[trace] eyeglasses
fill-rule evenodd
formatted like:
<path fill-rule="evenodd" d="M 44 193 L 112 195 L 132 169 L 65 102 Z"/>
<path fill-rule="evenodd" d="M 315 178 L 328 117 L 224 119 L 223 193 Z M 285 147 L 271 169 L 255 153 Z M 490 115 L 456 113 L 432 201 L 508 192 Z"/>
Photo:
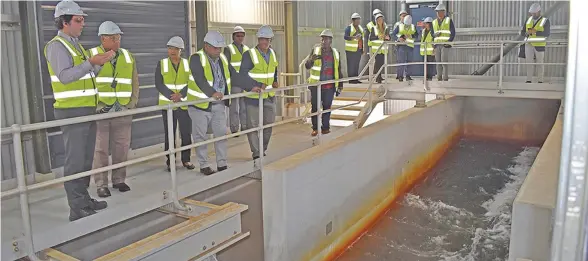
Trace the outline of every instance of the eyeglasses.
<path fill-rule="evenodd" d="M 119 42 L 121 40 L 121 36 L 119 35 L 114 35 L 110 36 L 110 39 L 116 42 Z"/>
<path fill-rule="evenodd" d="M 82 17 L 79 17 L 71 20 L 75 21 L 74 22 L 78 23 L 82 23 L 86 20 Z"/>

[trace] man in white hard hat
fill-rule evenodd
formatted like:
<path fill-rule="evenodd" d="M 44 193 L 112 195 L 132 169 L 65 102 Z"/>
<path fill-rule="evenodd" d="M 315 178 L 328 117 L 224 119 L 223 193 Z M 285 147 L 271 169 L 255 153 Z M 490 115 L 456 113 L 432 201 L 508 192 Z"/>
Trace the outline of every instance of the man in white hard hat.
<path fill-rule="evenodd" d="M 446 16 L 446 9 L 445 5 L 441 3 L 435 9 L 437 13 L 437 18 L 433 22 L 434 37 L 435 45 L 435 58 L 437 62 L 449 62 L 449 52 L 451 45 L 447 43 L 454 41 L 455 36 L 455 27 L 452 19 Z M 440 81 L 448 81 L 448 71 L 449 66 L 446 64 L 438 64 L 436 68 L 437 68 L 437 79 Z"/>
<path fill-rule="evenodd" d="M 377 73 L 384 64 L 384 56 L 388 54 L 388 48 L 383 43 L 390 40 L 390 29 L 387 25 L 384 18 L 383 14 L 377 14 L 376 17 L 376 25 L 372 29 L 369 35 L 369 39 L 368 44 L 370 48 L 370 53 L 374 53 L 376 54 L 374 70 L 373 73 Z M 383 82 L 382 72 L 376 76 L 376 82 L 379 83 Z"/>
<path fill-rule="evenodd" d="M 98 71 L 100 66 L 108 62 L 114 55 L 114 51 L 110 51 L 103 54 L 97 55 L 89 58 L 87 51 L 83 48 L 78 39 L 84 27 L 84 17 L 87 16 L 74 1 L 62 1 L 57 4 L 54 12 L 55 24 L 58 30 L 57 35 L 44 48 L 55 103 L 53 104 L 55 119 L 62 119 L 87 116 L 95 114 L 96 104 L 96 94 L 94 73 Z M 61 127 L 65 150 L 64 157 L 64 176 L 69 176 L 74 174 L 91 170 L 95 143 L 96 127 L 95 123 L 88 122 L 68 125 Z M 96 210 L 107 208 L 107 203 L 103 201 L 97 201 L 91 198 L 87 190 L 90 182 L 90 176 L 65 182 L 64 185 L 70 209 L 69 220 L 73 221 L 96 213 Z"/>
<path fill-rule="evenodd" d="M 96 76 L 96 85 L 98 93 L 97 113 L 111 113 L 135 108 L 139 98 L 139 85 L 135 59 L 129 51 L 120 47 L 121 39 L 123 32 L 113 21 L 105 21 L 99 27 L 99 33 L 101 45 L 90 49 L 90 57 L 111 51 L 115 51 L 115 55 L 110 62 L 105 63 Z M 97 121 L 97 134 L 93 165 L 94 170 L 109 165 L 109 152 L 112 152 L 112 164 L 117 164 L 126 161 L 131 141 L 132 116 L 121 117 Z M 126 173 L 126 167 L 112 170 L 112 187 L 122 192 L 130 191 L 130 187 L 125 183 Z M 108 188 L 108 171 L 94 175 L 94 179 L 97 186 L 97 196 L 102 197 L 109 197 L 111 194 Z"/>
<path fill-rule="evenodd" d="M 332 45 L 333 34 L 331 30 L 327 29 L 320 34 L 321 38 L 321 43 L 312 48 L 308 59 L 305 64 L 306 69 L 310 70 L 310 75 L 308 79 L 308 83 L 315 83 L 320 81 L 335 80 L 340 79 L 342 76 L 340 61 L 340 54 Z M 318 86 L 313 86 L 309 87 L 311 93 L 312 113 L 318 112 L 318 106 L 322 105 L 323 110 L 330 110 L 335 94 L 339 94 L 342 90 L 344 83 L 340 81 L 335 83 L 325 84 L 320 84 L 321 98 L 321 102 L 318 101 Z M 330 112 L 321 114 L 322 120 L 321 133 L 326 134 L 330 133 Z M 318 119 L 316 115 L 311 117 L 312 121 L 312 129 L 311 136 L 318 136 Z"/>
<path fill-rule="evenodd" d="M 531 83 L 534 73 L 534 66 L 532 63 L 536 62 L 542 64 L 538 66 L 538 83 L 544 83 L 544 65 L 543 65 L 547 38 L 550 36 L 550 21 L 545 17 L 541 16 L 541 6 L 537 3 L 535 3 L 530 6 L 529 11 L 530 16 L 526 21 L 521 31 L 521 34 L 526 36 L 525 40 L 529 42 L 524 44 L 524 55 L 527 65 L 527 76 L 526 83 Z"/>
<path fill-rule="evenodd" d="M 179 36 L 172 36 L 167 43 L 167 57 L 157 62 L 156 68 L 154 73 L 155 77 L 155 86 L 159 93 L 158 105 L 166 105 L 172 103 L 182 102 L 187 100 L 188 81 L 191 74 L 188 60 L 181 55 L 185 47 L 184 40 Z M 179 124 L 180 139 L 182 147 L 190 145 L 192 140 L 191 135 L 192 125 L 187 106 L 183 106 L 173 110 L 172 118 L 174 143 L 175 144 L 176 132 Z M 164 149 L 166 152 L 169 148 L 167 110 L 161 110 L 162 115 L 164 132 Z M 181 151 L 181 160 L 183 167 L 191 170 L 196 167 L 190 162 L 191 156 L 191 149 Z M 169 155 L 166 155 L 167 171 L 170 171 L 170 162 Z"/>
<path fill-rule="evenodd" d="M 399 45 L 397 49 L 397 62 L 400 64 L 410 63 L 412 59 L 414 46 L 414 42 L 418 35 L 416 28 L 414 24 L 412 24 L 412 18 L 410 15 L 406 15 L 402 23 L 391 33 L 395 38 L 397 42 L 405 43 L 403 45 Z M 406 81 L 411 81 L 411 69 L 412 69 L 410 65 L 398 65 L 397 68 L 397 78 L 401 83 L 406 76 Z"/>
<path fill-rule="evenodd" d="M 345 49 L 347 61 L 347 67 L 348 77 L 356 77 L 359 73 L 361 56 L 367 52 L 366 48 L 364 48 L 364 42 L 365 34 L 364 30 L 361 25 L 361 16 L 357 13 L 353 13 L 351 17 L 352 23 L 346 27 L 344 36 L 345 44 Z M 355 84 L 362 82 L 358 80 L 352 80 L 348 83 Z"/>
<path fill-rule="evenodd" d="M 241 66 L 241 62 L 243 58 L 243 53 L 250 48 L 244 44 L 245 36 L 245 32 L 244 28 L 240 26 L 235 26 L 232 36 L 233 43 L 227 46 L 229 48 L 224 48 L 224 53 L 227 58 L 236 71 L 239 72 Z M 232 133 L 238 132 L 240 130 L 246 130 L 246 105 L 243 97 L 232 99 L 231 102 L 229 112 L 230 129 Z M 233 85 L 231 89 L 232 94 L 242 93 L 243 91 L 239 82 L 233 82 Z"/>
<path fill-rule="evenodd" d="M 261 92 L 265 90 L 271 90 L 279 87 L 277 78 L 278 74 L 278 60 L 275 51 L 269 46 L 274 36 L 273 29 L 267 25 L 262 25 L 256 33 L 258 40 L 257 46 L 244 53 L 242 62 L 239 74 L 248 82 L 242 87 L 246 91 Z M 258 116 L 259 109 L 263 109 L 263 124 L 266 125 L 275 122 L 275 92 L 271 91 L 262 93 L 263 103 L 262 108 L 259 108 L 259 94 L 246 95 L 247 119 L 247 128 L 253 128 L 258 127 L 259 123 Z M 272 128 L 265 128 L 263 131 L 263 147 L 259 148 L 259 137 L 258 132 L 252 132 L 247 134 L 252 154 L 254 160 L 258 159 L 267 150 L 270 140 L 272 132 Z"/>
<path fill-rule="evenodd" d="M 402 25 L 405 16 L 408 15 L 408 12 L 404 10 L 401 10 L 399 13 L 399 21 L 397 21 L 394 25 L 393 30 L 397 28 L 401 23 Z M 398 37 L 400 37 L 399 35 Z"/>
<path fill-rule="evenodd" d="M 227 134 L 226 107 L 230 107 L 230 100 L 221 100 L 224 96 L 231 94 L 232 78 L 237 76 L 237 73 L 226 57 L 221 51 L 226 45 L 224 37 L 217 31 L 209 31 L 204 38 L 204 47 L 190 57 L 190 66 L 192 77 L 188 84 L 188 101 L 193 101 L 201 99 L 214 98 L 219 101 L 200 103 L 191 106 L 187 109 L 192 120 L 192 128 L 193 142 L 196 143 L 204 141 L 208 139 L 207 130 L 211 129 L 215 138 L 223 136 Z M 219 172 L 227 169 L 227 140 L 225 139 L 214 143 L 216 157 L 217 169 Z M 208 145 L 203 145 L 196 148 L 196 153 L 199 162 L 200 172 L 205 175 L 210 175 L 216 172 L 210 166 L 208 159 Z"/>

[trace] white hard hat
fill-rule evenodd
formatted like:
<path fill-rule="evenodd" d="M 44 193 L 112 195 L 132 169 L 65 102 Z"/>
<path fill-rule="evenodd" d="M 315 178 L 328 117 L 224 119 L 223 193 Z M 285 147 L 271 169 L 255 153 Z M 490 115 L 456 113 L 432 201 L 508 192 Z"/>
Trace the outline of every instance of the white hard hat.
<path fill-rule="evenodd" d="M 351 15 L 351 19 L 361 19 L 361 17 L 358 13 L 354 13 Z"/>
<path fill-rule="evenodd" d="M 54 14 L 54 18 L 57 18 L 63 15 L 73 15 L 82 16 L 86 16 L 88 15 L 84 13 L 79 5 L 73 1 L 69 0 L 63 0 L 56 5 Z"/>
<path fill-rule="evenodd" d="M 204 42 L 215 47 L 219 48 L 226 47 L 225 39 L 224 38 L 220 32 L 216 31 L 208 31 L 204 38 Z"/>
<path fill-rule="evenodd" d="M 539 3 L 533 3 L 530 7 L 529 9 L 529 13 L 537 13 L 541 11 L 541 7 Z"/>
<path fill-rule="evenodd" d="M 375 16 L 375 20 L 376 20 L 380 17 L 384 17 L 384 15 L 380 13 L 376 15 Z"/>
<path fill-rule="evenodd" d="M 333 38 L 333 34 L 331 30 L 330 29 L 326 29 L 322 31 L 320 35 L 322 37 L 324 36 Z"/>
<path fill-rule="evenodd" d="M 235 26 L 233 33 L 245 33 L 245 31 L 243 27 L 239 26 Z"/>
<path fill-rule="evenodd" d="M 274 37 L 273 29 L 270 26 L 266 25 L 262 25 L 258 30 L 258 31 L 256 35 L 259 38 L 266 38 L 270 39 Z"/>
<path fill-rule="evenodd" d="M 105 21 L 99 26 L 98 33 L 99 37 L 101 35 L 110 35 L 123 34 L 123 33 L 119 27 L 118 25 L 111 21 Z"/>
<path fill-rule="evenodd" d="M 426 17 L 424 20 L 425 23 L 432 23 L 433 21 L 434 20 L 430 17 Z"/>
<path fill-rule="evenodd" d="M 446 11 L 446 9 L 445 4 L 442 3 L 438 5 L 437 6 L 435 9 L 435 11 Z"/>
<path fill-rule="evenodd" d="M 403 24 L 407 25 L 411 25 L 412 23 L 412 16 L 408 15 L 406 15 L 403 20 Z"/>
<path fill-rule="evenodd" d="M 408 14 L 408 12 L 404 10 L 402 10 L 399 12 L 399 16 L 403 14 Z"/>
<path fill-rule="evenodd" d="M 182 49 L 184 49 L 184 43 L 183 39 L 179 36 L 175 36 L 171 38 L 170 39 L 167 43 L 167 46 L 170 46 Z"/>
<path fill-rule="evenodd" d="M 374 15 L 372 16 L 377 16 L 375 15 L 380 14 L 383 12 L 379 9 L 374 9 L 372 14 Z"/>

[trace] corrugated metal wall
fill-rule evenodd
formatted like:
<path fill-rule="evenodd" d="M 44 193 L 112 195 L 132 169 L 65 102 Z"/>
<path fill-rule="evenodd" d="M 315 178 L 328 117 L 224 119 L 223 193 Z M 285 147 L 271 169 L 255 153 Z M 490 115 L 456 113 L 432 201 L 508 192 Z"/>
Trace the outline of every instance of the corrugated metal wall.
<path fill-rule="evenodd" d="M 30 123 L 28 102 L 26 88 L 27 84 L 24 67 L 23 48 L 19 9 L 19 2 L 15 1 L 1 1 L 2 22 L 1 27 L 1 62 L 2 62 L 0 95 L 2 100 L 1 115 L 1 128 L 9 127 L 14 124 L 26 124 Z M 7 180 L 15 177 L 14 155 L 13 150 L 12 136 L 2 136 L 1 147 L 1 180 Z M 30 134 L 26 133 L 22 136 L 25 161 L 25 171 L 33 174 L 35 165 L 34 161 L 32 141 Z"/>
<path fill-rule="evenodd" d="M 154 86 L 154 71 L 158 61 L 167 56 L 167 49 L 166 44 L 170 37 L 177 35 L 183 37 L 187 42 L 188 22 L 187 1 L 148 1 L 144 2 L 132 1 L 89 1 L 91 2 L 78 2 L 87 14 L 84 31 L 80 38 L 83 45 L 86 49 L 99 45 L 98 27 L 103 21 L 110 20 L 118 24 L 124 33 L 121 46 L 132 52 L 136 60 L 140 85 L 140 98 L 138 106 L 142 107 L 156 105 L 158 100 L 158 93 Z M 160 111 L 136 116 L 133 121 L 131 149 L 135 149 L 163 143 L 163 128 Z M 53 20 L 54 7 L 57 1 L 42 2 L 43 20 L 41 24 L 43 31 L 42 47 L 55 36 L 56 31 Z M 63 144 L 60 129 L 53 129 L 49 136 L 51 159 L 53 168 L 61 166 L 63 161 Z M 46 120 L 53 120 L 53 103 L 51 86 L 50 86 L 44 54 L 40 53 L 42 57 L 43 83 L 43 89 L 45 97 Z"/>

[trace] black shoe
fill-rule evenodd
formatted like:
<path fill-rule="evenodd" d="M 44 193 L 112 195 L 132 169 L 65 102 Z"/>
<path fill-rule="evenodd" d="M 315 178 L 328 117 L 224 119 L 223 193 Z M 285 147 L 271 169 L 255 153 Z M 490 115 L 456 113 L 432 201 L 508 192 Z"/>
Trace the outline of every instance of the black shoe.
<path fill-rule="evenodd" d="M 524 83 L 533 83 L 531 81 L 527 81 Z"/>
<path fill-rule="evenodd" d="M 448 79 L 444 79 L 443 81 L 448 81 Z"/>
<path fill-rule="evenodd" d="M 217 168 L 218 172 L 220 172 L 225 170 L 229 167 L 225 166 L 221 166 L 223 167 L 219 167 Z"/>
<path fill-rule="evenodd" d="M 540 83 L 544 83 L 541 81 L 537 82 Z"/>
<path fill-rule="evenodd" d="M 215 171 L 214 171 L 209 167 L 205 167 L 207 168 L 201 168 L 200 171 L 202 174 L 207 175 L 207 176 L 215 173 Z"/>
<path fill-rule="evenodd" d="M 237 131 L 231 131 L 232 134 L 236 133 L 240 130 L 235 130 Z M 237 135 L 236 137 L 235 135 L 235 138 L 240 136 L 241 135 Z"/>
<path fill-rule="evenodd" d="M 101 187 L 97 189 L 97 195 L 102 198 L 109 197 L 111 196 L 111 194 L 108 188 L 106 187 Z"/>
<path fill-rule="evenodd" d="M 255 160 L 259 159 L 259 156 L 253 156 L 253 160 Z"/>
<path fill-rule="evenodd" d="M 438 81 L 443 81 L 442 78 L 437 78 Z"/>
<path fill-rule="evenodd" d="M 122 182 L 124 183 L 113 184 L 113 188 L 117 189 L 121 192 L 126 192 L 131 190 L 129 186 L 126 183 Z"/>
<path fill-rule="evenodd" d="M 89 207 L 84 207 L 86 208 L 76 209 L 70 209 L 70 213 L 69 218 L 70 221 L 73 221 L 98 213 Z"/>
<path fill-rule="evenodd" d="M 191 170 L 195 169 L 195 168 L 194 164 L 193 164 L 189 162 L 185 162 L 184 164 L 183 162 L 183 166 L 189 170 Z"/>
<path fill-rule="evenodd" d="M 408 81 L 412 81 L 413 80 L 410 76 L 406 76 L 406 80 Z"/>
<path fill-rule="evenodd" d="M 96 211 L 97 210 L 101 210 L 107 208 L 107 202 L 105 201 L 99 201 L 95 199 L 90 199 L 89 208 Z"/>
<path fill-rule="evenodd" d="M 398 79 L 399 82 L 403 82 L 404 80 L 405 79 L 401 77 L 399 78 Z"/>
<path fill-rule="evenodd" d="M 432 81 L 432 78 L 427 78 L 427 81 Z"/>

